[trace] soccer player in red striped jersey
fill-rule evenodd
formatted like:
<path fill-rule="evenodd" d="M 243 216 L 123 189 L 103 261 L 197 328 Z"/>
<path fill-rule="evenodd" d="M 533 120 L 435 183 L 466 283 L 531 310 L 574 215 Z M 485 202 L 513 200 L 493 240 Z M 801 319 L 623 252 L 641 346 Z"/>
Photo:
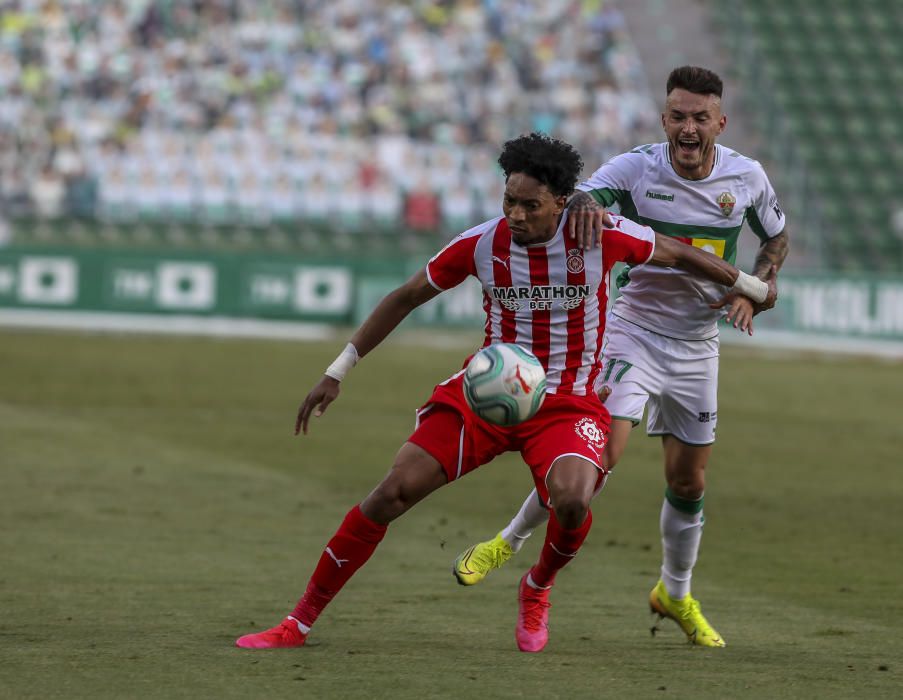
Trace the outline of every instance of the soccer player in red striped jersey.
<path fill-rule="evenodd" d="M 616 262 L 681 267 L 749 295 L 758 303 L 776 297 L 775 285 L 750 278 L 716 256 L 655 233 L 651 229 L 618 217 L 603 232 L 599 248 L 578 249 L 564 234 L 567 198 L 577 183 L 583 165 L 579 155 L 569 144 L 535 133 L 506 142 L 499 160 L 506 179 L 502 215 L 460 234 L 427 263 L 426 267 L 381 301 L 300 405 L 294 431 L 307 433 L 310 415 L 320 416 L 339 394 L 340 382 L 357 361 L 371 351 L 415 308 L 473 275 L 482 283 L 486 316 L 484 345 L 513 341 L 533 351 L 547 371 L 547 396 L 537 415 L 511 428 L 486 424 L 469 409 L 462 394 L 463 370 L 439 385 L 418 413 L 417 427 L 399 451 L 389 473 L 361 503 L 353 507 L 326 546 L 303 595 L 290 615 L 274 628 L 238 638 L 238 647 L 257 649 L 301 646 L 322 610 L 374 552 L 390 523 L 432 492 L 508 451 L 519 451 L 532 472 L 536 488 L 551 513 L 539 559 L 521 578 L 516 640 L 521 651 L 538 652 L 547 644 L 549 597 L 557 572 L 573 559 L 589 531 L 592 520 L 589 501 L 607 477 L 602 460 L 610 416 L 593 390 L 604 331 L 609 272 Z"/>
<path fill-rule="evenodd" d="M 666 487 L 659 518 L 662 546 L 661 576 L 648 597 L 656 617 L 673 619 L 693 644 L 713 648 L 726 647 L 725 638 L 708 622 L 691 591 L 692 574 L 698 557 L 703 530 L 706 474 L 716 435 L 720 308 L 711 302 L 724 296 L 724 288 L 683 270 L 646 266 L 625 269 L 616 279 L 620 294 L 609 312 L 598 389 L 608 395 L 605 405 L 612 417 L 605 455 L 606 466 L 612 470 L 621 460 L 634 427 L 647 417 L 647 434 L 661 437 Z M 744 223 L 761 241 L 753 273 L 764 279 L 779 270 L 789 251 L 789 236 L 785 215 L 762 165 L 716 142 L 728 123 L 721 107 L 722 81 L 716 73 L 694 65 L 675 68 L 668 77 L 662 123 L 667 138 L 663 143 L 643 145 L 609 160 L 581 185 L 569 202 L 567 223 L 577 247 L 592 247 L 598 231 L 607 225 L 605 207 L 616 204 L 624 215 L 676 240 L 708 250 L 733 263 Z M 531 491 L 512 520 L 494 538 L 468 547 L 456 560 L 452 571 L 460 584 L 473 586 L 507 561 L 548 517 L 546 508 Z M 751 335 L 753 316 L 769 305 L 754 306 L 743 296 L 728 299 L 726 320 Z"/>

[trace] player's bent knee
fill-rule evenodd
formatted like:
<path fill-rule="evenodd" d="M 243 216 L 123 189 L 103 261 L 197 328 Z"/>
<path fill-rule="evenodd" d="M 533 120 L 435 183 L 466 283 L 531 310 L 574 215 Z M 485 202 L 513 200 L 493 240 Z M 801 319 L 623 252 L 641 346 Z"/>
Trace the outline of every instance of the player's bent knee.
<path fill-rule="evenodd" d="M 394 469 L 367 497 L 361 504 L 361 509 L 366 516 L 379 523 L 386 524 L 402 515 L 420 499 L 413 496 L 417 492 L 400 479 L 394 477 Z"/>
<path fill-rule="evenodd" d="M 574 494 L 559 497 L 558 502 L 553 504 L 553 508 L 557 519 L 560 525 L 565 529 L 575 529 L 581 526 L 585 520 L 589 509 L 589 501 L 583 497 Z"/>
<path fill-rule="evenodd" d="M 573 457 L 564 457 L 553 463 L 547 478 L 547 483 L 552 507 L 561 526 L 568 530 L 579 527 L 584 521 L 589 508 L 600 473 L 597 466 L 585 459 Z"/>
<path fill-rule="evenodd" d="M 711 445 L 690 445 L 673 436 L 669 435 L 663 438 L 663 443 L 665 450 L 665 474 L 667 483 L 672 493 L 682 498 L 693 500 L 702 497 L 705 489 L 705 474 L 708 461 L 712 449 Z"/>

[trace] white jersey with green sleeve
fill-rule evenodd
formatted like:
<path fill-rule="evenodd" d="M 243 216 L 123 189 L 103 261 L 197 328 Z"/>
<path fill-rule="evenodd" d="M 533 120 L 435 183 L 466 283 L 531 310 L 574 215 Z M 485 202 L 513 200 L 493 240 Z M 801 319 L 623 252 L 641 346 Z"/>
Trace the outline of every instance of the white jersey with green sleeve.
<path fill-rule="evenodd" d="M 643 145 L 613 158 L 600 167 L 589 179 L 578 186 L 606 207 L 618 203 L 622 215 L 657 231 L 713 253 L 734 264 L 738 238 L 745 220 L 762 242 L 779 234 L 784 230 L 785 217 L 762 165 L 722 145 L 716 145 L 714 166 L 710 176 L 700 180 L 687 180 L 673 170 L 668 143 Z M 722 297 L 728 288 L 677 269 L 644 265 L 626 269 L 618 278 L 619 296 L 612 308 L 612 313 L 655 333 L 682 340 L 705 340 L 718 337 L 717 321 L 725 311 L 711 309 L 708 305 Z"/>

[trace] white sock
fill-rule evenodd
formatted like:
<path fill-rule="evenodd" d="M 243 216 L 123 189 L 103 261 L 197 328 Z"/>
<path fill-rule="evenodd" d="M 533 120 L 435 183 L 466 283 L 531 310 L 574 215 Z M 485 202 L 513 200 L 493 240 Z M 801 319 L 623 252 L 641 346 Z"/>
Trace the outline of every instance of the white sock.
<path fill-rule="evenodd" d="M 514 552 L 519 551 L 525 541 L 535 529 L 547 521 L 550 512 L 541 505 L 535 488 L 523 503 L 518 513 L 501 532 L 502 537 L 511 547 Z"/>
<path fill-rule="evenodd" d="M 536 590 L 548 590 L 552 588 L 552 586 L 540 586 L 534 582 L 533 578 L 531 573 L 528 573 L 526 579 L 526 584 L 530 587 Z"/>
<path fill-rule="evenodd" d="M 286 617 L 296 623 L 298 630 L 304 634 L 308 634 L 311 628 L 301 622 L 291 615 Z"/>
<path fill-rule="evenodd" d="M 661 577 L 671 598 L 679 599 L 690 593 L 692 570 L 696 562 L 701 540 L 704 518 L 701 510 L 697 513 L 686 513 L 675 508 L 666 498 L 663 503 L 660 519 L 663 551 L 663 561 L 661 569 Z"/>

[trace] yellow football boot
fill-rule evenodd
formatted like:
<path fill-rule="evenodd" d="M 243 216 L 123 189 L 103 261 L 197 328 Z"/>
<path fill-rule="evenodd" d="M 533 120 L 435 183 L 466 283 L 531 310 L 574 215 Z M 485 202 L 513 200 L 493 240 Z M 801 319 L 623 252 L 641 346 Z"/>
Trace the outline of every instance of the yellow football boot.
<path fill-rule="evenodd" d="M 482 581 L 491 570 L 501 567 L 515 552 L 502 537 L 501 532 L 491 540 L 478 543 L 470 547 L 459 555 L 454 562 L 452 571 L 458 583 L 462 585 L 473 585 Z"/>
<path fill-rule="evenodd" d="M 659 580 L 655 588 L 651 591 L 649 600 L 651 611 L 659 617 L 651 630 L 653 634 L 659 629 L 658 623 L 665 618 L 669 618 L 675 621 L 687 636 L 689 641 L 696 645 L 711 647 L 725 647 L 726 643 L 721 636 L 709 623 L 701 612 L 699 603 L 689 594 L 680 600 L 671 599 L 662 580 Z"/>

